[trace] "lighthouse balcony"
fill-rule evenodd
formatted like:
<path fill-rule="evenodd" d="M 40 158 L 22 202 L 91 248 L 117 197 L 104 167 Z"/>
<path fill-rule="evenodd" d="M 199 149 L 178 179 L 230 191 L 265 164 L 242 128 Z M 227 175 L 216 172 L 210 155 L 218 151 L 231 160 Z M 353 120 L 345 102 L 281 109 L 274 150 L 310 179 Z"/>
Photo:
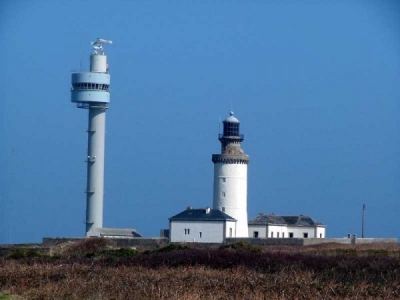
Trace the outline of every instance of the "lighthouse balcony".
<path fill-rule="evenodd" d="M 220 140 L 223 144 L 225 142 L 236 143 L 234 144 L 243 142 L 244 138 L 244 135 L 242 134 L 235 135 L 229 136 L 223 134 L 219 134 L 218 136 L 219 142 Z"/>
<path fill-rule="evenodd" d="M 224 139 L 231 139 L 244 140 L 244 135 L 242 134 L 234 135 L 230 135 L 228 136 L 223 134 L 219 134 L 218 136 L 219 140 Z"/>
<path fill-rule="evenodd" d="M 250 160 L 250 159 L 248 155 L 236 155 L 218 154 L 213 154 L 212 157 L 212 162 L 214 163 L 233 164 L 248 164 Z"/>

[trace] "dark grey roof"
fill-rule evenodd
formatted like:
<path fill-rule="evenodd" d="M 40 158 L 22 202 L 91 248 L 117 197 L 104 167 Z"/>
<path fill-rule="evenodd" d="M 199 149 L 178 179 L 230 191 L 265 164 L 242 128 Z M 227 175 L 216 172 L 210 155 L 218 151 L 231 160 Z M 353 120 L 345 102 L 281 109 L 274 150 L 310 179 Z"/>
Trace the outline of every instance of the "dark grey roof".
<path fill-rule="evenodd" d="M 274 215 L 275 214 L 268 215 L 262 214 L 258 214 L 260 215 L 256 217 L 248 222 L 249 224 L 260 225 L 274 224 L 275 225 L 285 225 L 287 224 L 285 220 L 282 217 Z"/>
<path fill-rule="evenodd" d="M 110 236 L 129 237 L 142 237 L 140 233 L 139 233 L 134 229 L 113 228 L 112 228 L 98 228 L 96 229 L 100 236 Z"/>
<path fill-rule="evenodd" d="M 219 210 L 203 208 L 201 209 L 195 209 L 189 208 L 180 213 L 168 219 L 171 221 L 235 221 L 237 220 L 230 216 Z"/>
<path fill-rule="evenodd" d="M 266 224 L 275 225 L 281 225 L 300 226 L 298 227 L 305 226 L 324 226 L 322 223 L 318 222 L 314 219 L 311 217 L 302 215 L 296 216 L 278 216 L 274 214 L 266 215 L 260 212 L 259 216 L 256 217 L 250 220 L 249 221 L 249 225 L 268 225 Z"/>

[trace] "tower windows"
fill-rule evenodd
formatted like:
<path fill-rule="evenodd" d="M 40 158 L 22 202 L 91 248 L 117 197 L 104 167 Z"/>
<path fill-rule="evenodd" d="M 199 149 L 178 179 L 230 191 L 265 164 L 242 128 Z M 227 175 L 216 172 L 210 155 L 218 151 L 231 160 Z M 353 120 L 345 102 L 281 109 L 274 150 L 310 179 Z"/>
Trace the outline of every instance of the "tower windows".
<path fill-rule="evenodd" d="M 224 182 L 226 182 L 226 178 L 224 178 L 226 177 L 222 178 L 222 182 L 226 183 Z"/>
<path fill-rule="evenodd" d="M 225 192 L 221 192 L 221 197 L 225 197 L 226 195 L 226 193 Z"/>
<path fill-rule="evenodd" d="M 223 125 L 223 130 L 224 136 L 239 136 L 239 123 L 224 122 Z"/>
<path fill-rule="evenodd" d="M 109 88 L 109 85 L 105 84 L 91 83 L 83 82 L 79 82 L 81 83 L 74 83 L 72 86 L 74 91 L 75 90 L 106 90 L 106 92 Z"/>

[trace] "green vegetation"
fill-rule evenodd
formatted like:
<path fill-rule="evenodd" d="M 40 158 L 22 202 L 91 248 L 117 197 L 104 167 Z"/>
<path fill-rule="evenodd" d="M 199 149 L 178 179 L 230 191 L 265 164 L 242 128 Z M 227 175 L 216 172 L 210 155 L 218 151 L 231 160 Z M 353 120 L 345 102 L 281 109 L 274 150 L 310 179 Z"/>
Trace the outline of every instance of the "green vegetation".
<path fill-rule="evenodd" d="M 188 246 L 176 243 L 172 243 L 159 249 L 154 250 L 153 252 L 168 252 L 184 250 L 189 250 L 190 248 Z"/>
<path fill-rule="evenodd" d="M 241 251 L 251 251 L 256 253 L 260 253 L 262 252 L 262 248 L 258 246 L 256 246 L 243 242 L 238 242 L 238 243 L 227 245 L 223 245 L 219 248 L 222 249 L 229 249 Z"/>
<path fill-rule="evenodd" d="M 19 248 L 12 250 L 6 257 L 6 259 L 12 259 L 16 260 L 30 258 L 41 257 L 45 256 L 36 249 L 28 249 L 24 248 L 20 249 Z"/>
<path fill-rule="evenodd" d="M 0 292 L 0 300 L 22 300 L 22 298 L 21 297 L 7 294 L 1 294 Z"/>

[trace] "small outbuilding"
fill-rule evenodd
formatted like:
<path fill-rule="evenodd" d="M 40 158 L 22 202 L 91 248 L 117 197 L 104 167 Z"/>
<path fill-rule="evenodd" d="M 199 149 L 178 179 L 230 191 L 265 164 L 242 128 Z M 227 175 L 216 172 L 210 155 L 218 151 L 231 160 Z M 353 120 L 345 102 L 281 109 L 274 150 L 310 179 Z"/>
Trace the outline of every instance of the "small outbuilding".
<path fill-rule="evenodd" d="M 261 212 L 258 216 L 249 221 L 248 227 L 249 229 L 249 237 L 264 238 L 325 238 L 326 230 L 326 225 L 322 224 L 311 217 L 302 215 L 296 216 L 279 216 L 274 214 L 266 215 Z"/>
<path fill-rule="evenodd" d="M 223 243 L 227 237 L 236 237 L 236 219 L 219 210 L 209 208 L 195 209 L 189 207 L 185 210 L 169 219 L 170 242 L 187 242 L 210 243 Z"/>

